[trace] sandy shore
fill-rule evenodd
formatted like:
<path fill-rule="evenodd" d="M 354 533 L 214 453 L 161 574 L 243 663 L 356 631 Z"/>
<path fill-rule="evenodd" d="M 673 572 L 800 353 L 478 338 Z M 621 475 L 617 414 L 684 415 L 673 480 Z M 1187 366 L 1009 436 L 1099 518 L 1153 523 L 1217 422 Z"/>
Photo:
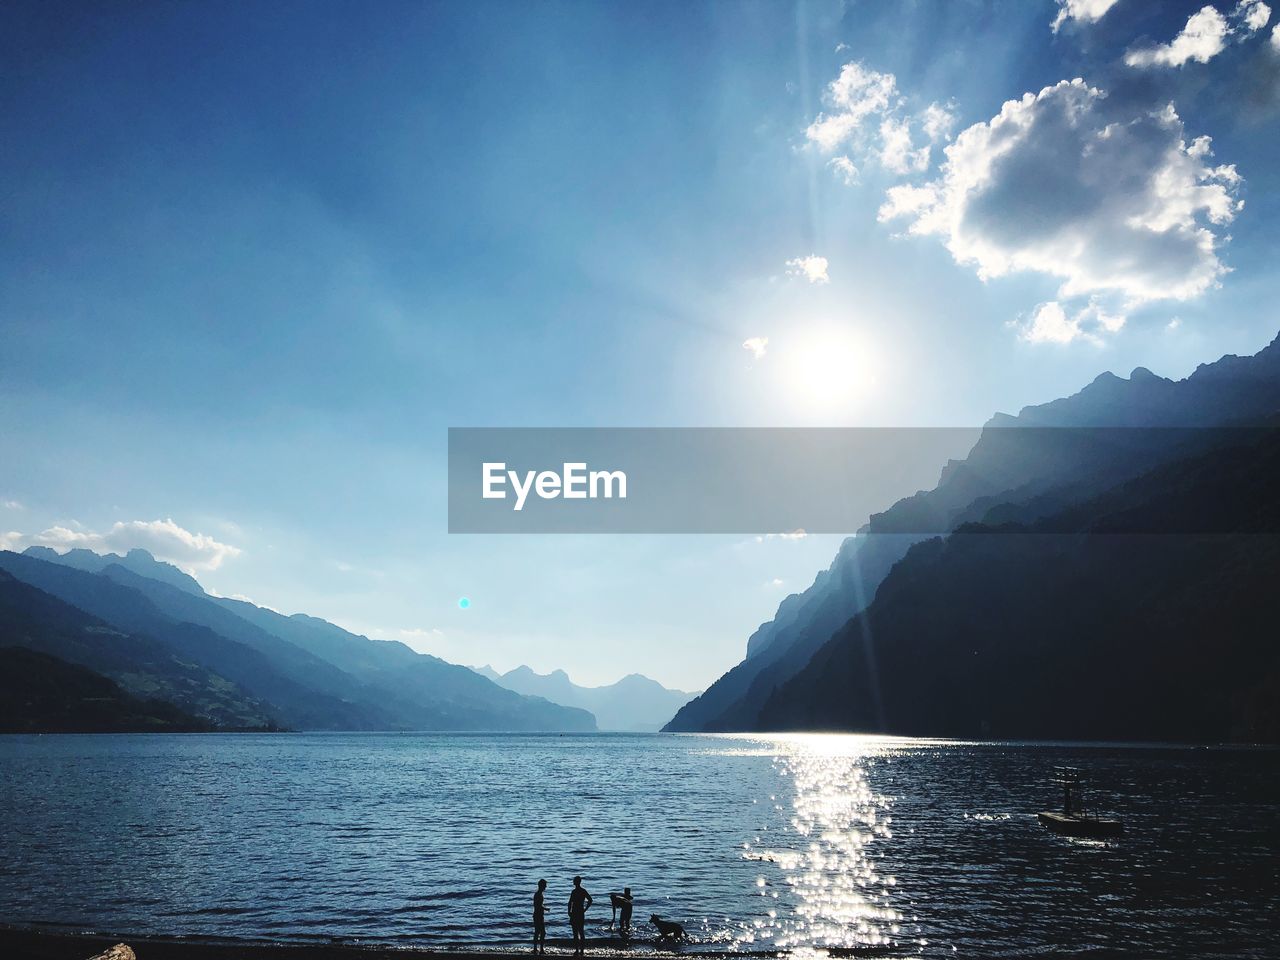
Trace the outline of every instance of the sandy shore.
<path fill-rule="evenodd" d="M 518 946 L 488 949 L 465 949 L 414 948 L 410 946 L 362 946 L 337 943 L 299 944 L 272 942 L 191 940 L 178 938 L 91 935 L 0 927 L 0 956 L 7 960 L 87 960 L 117 943 L 126 943 L 136 952 L 138 960 L 316 960 L 429 960 L 507 960 L 530 955 L 530 948 Z M 734 952 L 715 952 L 693 945 L 686 948 L 663 949 L 650 942 L 633 942 L 631 949 L 624 948 L 619 941 L 588 941 L 587 956 L 616 958 L 676 955 L 722 958 L 763 958 L 785 956 L 777 951 Z M 550 944 L 547 956 L 569 957 L 572 949 L 567 945 Z"/>

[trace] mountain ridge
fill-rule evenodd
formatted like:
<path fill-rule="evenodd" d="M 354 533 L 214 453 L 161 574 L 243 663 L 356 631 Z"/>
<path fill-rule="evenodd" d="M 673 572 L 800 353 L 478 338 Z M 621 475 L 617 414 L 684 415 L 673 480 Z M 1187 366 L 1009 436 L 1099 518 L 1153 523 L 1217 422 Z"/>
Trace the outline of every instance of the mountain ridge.
<path fill-rule="evenodd" d="M 546 674 L 540 674 L 525 664 L 501 674 L 486 665 L 469 668 L 516 692 L 543 697 L 552 702 L 588 710 L 594 715 L 601 730 L 628 732 L 653 732 L 659 730 L 678 708 L 696 694 L 671 689 L 640 673 L 631 673 L 612 683 L 592 687 L 575 684 L 564 669 L 556 669 Z"/>
<path fill-rule="evenodd" d="M 1280 339 L 1280 335 L 1250 358 L 1231 355 L 1198 366 L 1189 377 L 1174 382 L 1138 366 L 1128 380 L 1104 372 L 1071 396 L 1023 407 L 1015 417 L 1001 412 L 990 417 L 967 457 L 944 464 L 936 487 L 903 498 L 881 513 L 873 514 L 859 533 L 843 542 L 831 566 L 818 574 L 809 589 L 785 599 L 774 619 L 763 623 L 749 638 L 745 658 L 681 710 L 663 729 L 688 732 L 748 729 L 774 688 L 799 672 L 833 632 L 870 603 L 885 576 L 914 544 L 980 516 L 1003 500 L 1052 511 L 1070 496 L 1086 497 L 1175 455 L 1157 431 L 1112 435 L 1113 428 L 1198 428 L 1267 417 L 1280 408 Z"/>
<path fill-rule="evenodd" d="M 77 550 L 64 554 L 37 547 L 20 554 L 0 550 L 0 569 L 129 635 L 138 634 L 192 662 L 209 667 L 220 683 L 237 685 L 271 706 L 273 721 L 296 729 L 363 730 L 449 729 L 582 731 L 595 729 L 595 719 L 589 712 L 521 695 L 479 677 L 466 668 L 415 652 L 401 644 L 358 637 L 315 617 L 290 618 L 245 602 L 209 596 L 194 580 L 143 551 L 132 551 L 123 558 Z M 138 569 L 161 573 L 161 580 L 140 574 Z"/>

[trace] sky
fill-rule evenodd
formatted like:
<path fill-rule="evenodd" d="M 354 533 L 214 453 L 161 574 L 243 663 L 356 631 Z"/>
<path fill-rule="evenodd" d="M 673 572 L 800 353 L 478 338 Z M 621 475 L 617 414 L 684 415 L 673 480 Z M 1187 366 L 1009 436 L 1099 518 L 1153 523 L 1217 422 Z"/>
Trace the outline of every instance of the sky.
<path fill-rule="evenodd" d="M 466 536 L 446 533 L 446 429 L 465 426 L 964 426 L 1076 391 L 1106 369 L 1123 376 L 1139 365 L 1175 379 L 1226 353 L 1255 353 L 1280 331 L 1275 264 L 1280 245 L 1280 19 L 1261 1 L 1157 4 L 1143 0 L 919 0 L 897 3 L 385 3 L 7 3 L 0 21 L 0 546 L 148 550 L 193 572 L 211 592 L 305 613 L 461 663 L 560 669 L 591 685 L 639 671 L 677 689 L 702 689 L 742 656 L 748 634 L 833 559 L 839 536 Z"/>

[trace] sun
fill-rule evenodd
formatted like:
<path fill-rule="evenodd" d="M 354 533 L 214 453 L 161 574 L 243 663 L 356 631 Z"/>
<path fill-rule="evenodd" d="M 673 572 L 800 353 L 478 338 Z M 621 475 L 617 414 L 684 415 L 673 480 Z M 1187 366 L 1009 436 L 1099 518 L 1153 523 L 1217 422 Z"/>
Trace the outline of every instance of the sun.
<path fill-rule="evenodd" d="M 798 332 L 794 339 L 780 344 L 780 358 L 783 371 L 783 386 L 789 397 L 805 411 L 837 416 L 855 405 L 873 389 L 876 383 L 876 363 L 870 345 L 852 329 L 833 324 L 820 324 Z"/>

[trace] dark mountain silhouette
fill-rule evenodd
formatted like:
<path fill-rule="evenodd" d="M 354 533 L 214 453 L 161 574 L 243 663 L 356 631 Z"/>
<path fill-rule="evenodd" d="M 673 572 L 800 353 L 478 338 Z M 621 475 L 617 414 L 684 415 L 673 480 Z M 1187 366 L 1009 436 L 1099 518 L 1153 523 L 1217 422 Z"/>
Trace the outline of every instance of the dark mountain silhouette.
<path fill-rule="evenodd" d="M 97 574 L 32 557 L 0 551 L 0 569 L 100 619 L 120 631 L 154 639 L 185 660 L 203 666 L 235 683 L 270 706 L 281 724 L 298 729 L 393 729 L 393 718 L 376 706 L 359 703 L 343 695 L 358 691 L 358 685 L 335 668 L 314 658 L 300 665 L 305 652 L 271 650 L 278 638 L 263 637 L 260 649 L 243 642 L 243 634 L 233 639 L 182 613 L 191 612 L 178 603 L 165 610 L 137 587 L 170 599 L 177 597 L 195 604 L 203 601 L 167 584 L 140 577 L 114 564 Z"/>
<path fill-rule="evenodd" d="M 581 686 L 572 682 L 564 670 L 556 670 L 548 674 L 539 674 L 527 666 L 521 666 L 500 675 L 489 666 L 471 669 L 506 688 L 525 695 L 538 696 L 557 704 L 581 708 L 594 714 L 600 730 L 640 732 L 656 732 L 685 703 L 696 694 L 666 688 L 656 681 L 639 674 L 631 674 L 612 684 L 595 687 Z"/>
<path fill-rule="evenodd" d="M 169 644 L 149 636 L 128 633 L 0 570 L 0 646 L 30 649 L 87 668 L 116 682 L 127 694 L 142 699 L 159 699 L 172 703 L 185 712 L 220 728 L 266 728 L 280 723 L 274 709 L 231 680 L 188 658 Z M 68 571 L 88 578 L 94 575 Z"/>
<path fill-rule="evenodd" d="M 1023 409 L 1015 418 L 1001 413 L 990 420 L 967 458 L 946 465 L 934 490 L 918 492 L 872 518 L 859 535 L 844 542 L 830 569 L 820 574 L 808 591 L 785 599 L 773 621 L 763 624 L 748 641 L 747 658 L 681 710 L 664 729 L 675 731 L 748 730 L 773 690 L 800 671 L 838 628 L 869 604 L 882 580 L 913 544 L 984 516 L 998 507 L 1027 522 L 1089 497 L 1183 454 L 1224 425 L 1256 422 L 1280 409 L 1280 336 L 1254 357 L 1228 356 L 1200 367 L 1184 381 L 1170 381 L 1138 367 L 1127 380 L 1106 372 L 1074 396 Z"/>
<path fill-rule="evenodd" d="M 888 575 L 870 606 L 837 632 L 799 673 L 774 690 L 756 718 L 756 729 L 856 730 L 957 737 L 1280 742 L 1280 644 L 1275 643 L 1280 601 L 1274 584 L 1280 561 L 1280 430 L 1248 442 L 1167 464 L 1103 494 L 1029 525 L 966 525 L 954 534 L 916 545 Z M 1147 533 L 1160 527 L 1188 532 L 1166 535 Z"/>
<path fill-rule="evenodd" d="M 514 693 L 475 675 L 469 669 L 416 653 L 402 644 L 360 638 L 314 617 L 285 617 L 248 603 L 207 596 L 195 581 L 142 551 L 129 551 L 130 565 L 113 562 L 96 563 L 77 550 L 64 555 L 34 547 L 23 554 L 0 553 L 0 568 L 121 630 L 152 638 L 190 661 L 211 669 L 270 705 L 279 722 L 296 729 L 363 730 L 407 729 L 464 730 L 593 730 L 596 722 L 589 713 Z M 139 569 L 162 574 L 161 580 L 138 574 Z"/>
<path fill-rule="evenodd" d="M 0 647 L 0 733 L 188 732 L 215 730 L 212 725 L 162 700 L 137 698 L 123 691 L 118 684 L 92 670 L 22 647 Z"/>

